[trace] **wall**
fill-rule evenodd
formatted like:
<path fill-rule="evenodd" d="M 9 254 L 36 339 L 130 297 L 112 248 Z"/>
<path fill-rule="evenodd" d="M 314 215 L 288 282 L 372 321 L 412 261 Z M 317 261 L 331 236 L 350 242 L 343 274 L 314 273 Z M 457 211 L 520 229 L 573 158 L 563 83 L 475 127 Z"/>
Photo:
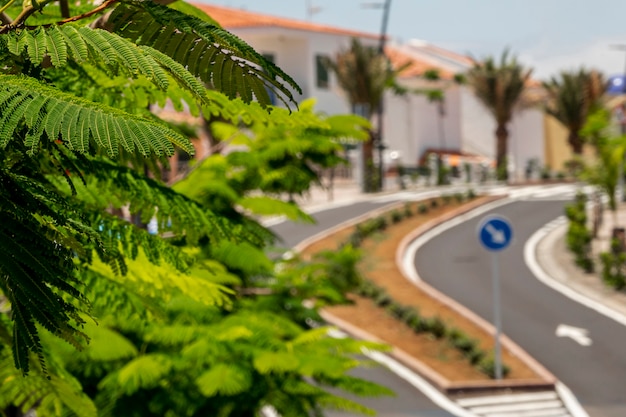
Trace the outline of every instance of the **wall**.
<path fill-rule="evenodd" d="M 510 180 L 515 181 L 523 181 L 525 178 L 525 172 L 529 161 L 533 160 L 537 161 L 538 168 L 542 168 L 545 164 L 545 149 L 544 114 L 542 110 L 536 109 L 527 109 L 515 113 L 509 127 L 509 172 Z M 540 175 L 537 171 L 536 176 Z"/>
<path fill-rule="evenodd" d="M 447 89 L 445 93 L 444 116 L 440 116 L 438 103 L 431 103 L 425 95 L 409 94 L 402 96 L 396 96 L 390 92 L 386 93 L 385 106 L 386 111 L 385 124 L 385 142 L 388 147 L 388 152 L 397 151 L 400 157 L 402 165 L 415 166 L 420 158 L 427 149 L 439 149 L 460 150 L 461 144 L 459 88 L 454 86 Z M 403 85 L 408 88 L 415 89 L 435 88 L 440 86 L 416 80 L 401 80 Z"/>

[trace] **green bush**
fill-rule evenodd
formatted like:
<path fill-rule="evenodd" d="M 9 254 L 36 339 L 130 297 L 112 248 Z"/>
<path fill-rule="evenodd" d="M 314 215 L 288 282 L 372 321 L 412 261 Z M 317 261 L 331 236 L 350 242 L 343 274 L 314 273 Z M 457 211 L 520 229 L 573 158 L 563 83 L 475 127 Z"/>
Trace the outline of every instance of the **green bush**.
<path fill-rule="evenodd" d="M 411 217 L 413 214 L 411 207 L 411 203 L 410 202 L 406 202 L 404 205 L 404 216 L 407 218 Z"/>
<path fill-rule="evenodd" d="M 606 285 L 616 290 L 622 290 L 626 285 L 626 253 L 621 251 L 621 242 L 617 239 L 612 239 L 611 244 L 611 251 L 600 253 L 600 259 L 602 266 L 602 279 L 605 284 Z"/>
<path fill-rule="evenodd" d="M 480 361 L 478 365 L 478 369 L 483 373 L 487 375 L 492 378 L 496 378 L 496 371 L 495 360 L 491 357 L 487 357 Z M 504 364 L 502 364 L 502 378 L 506 377 L 510 372 L 510 368 Z"/>
<path fill-rule="evenodd" d="M 346 244 L 349 244 L 356 248 L 360 246 L 363 240 L 363 236 L 357 231 L 355 231 L 349 236 L 348 241 Z"/>
<path fill-rule="evenodd" d="M 404 217 L 403 213 L 399 211 L 395 210 L 391 212 L 391 222 L 394 224 L 399 223 Z"/>
<path fill-rule="evenodd" d="M 460 351 L 465 355 L 467 355 L 472 352 L 476 350 L 478 343 L 476 340 L 470 338 L 466 335 L 463 336 L 453 341 L 453 346 Z"/>
<path fill-rule="evenodd" d="M 446 325 L 440 317 L 436 316 L 437 317 L 432 317 L 425 320 L 428 331 L 430 333 L 436 338 L 439 339 L 443 338 L 446 334 Z"/>
<path fill-rule="evenodd" d="M 423 214 L 427 213 L 428 211 L 429 210 L 427 205 L 423 203 L 418 206 L 418 213 Z"/>
<path fill-rule="evenodd" d="M 474 190 L 470 188 L 467 192 L 466 195 L 468 200 L 472 200 L 473 199 L 477 196 Z"/>
<path fill-rule="evenodd" d="M 323 251 L 315 255 L 314 260 L 321 262 L 325 266 L 324 270 L 328 281 L 337 289 L 344 294 L 360 287 L 363 281 L 357 267 L 358 262 L 361 260 L 362 254 L 360 250 L 349 244 L 343 246 L 338 250 L 333 251 L 329 250 Z"/>
<path fill-rule="evenodd" d="M 593 272 L 595 266 L 591 257 L 591 242 L 593 237 L 592 233 L 587 227 L 587 221 L 586 204 L 587 196 L 583 193 L 577 193 L 574 203 L 566 205 L 565 212 L 566 216 L 569 221 L 569 224 L 566 236 L 566 242 L 567 248 L 575 255 L 575 263 L 587 273 Z"/>
<path fill-rule="evenodd" d="M 466 356 L 472 365 L 476 366 L 477 365 L 485 358 L 485 352 L 477 348 L 476 349 L 468 353 Z"/>
<path fill-rule="evenodd" d="M 431 208 L 435 208 L 439 206 L 439 201 L 436 199 L 432 199 L 431 201 L 430 199 L 430 204 Z"/>
<path fill-rule="evenodd" d="M 377 305 L 381 307 L 385 307 L 389 305 L 394 301 L 391 297 L 390 295 L 383 291 L 378 294 L 374 300 L 374 301 Z"/>

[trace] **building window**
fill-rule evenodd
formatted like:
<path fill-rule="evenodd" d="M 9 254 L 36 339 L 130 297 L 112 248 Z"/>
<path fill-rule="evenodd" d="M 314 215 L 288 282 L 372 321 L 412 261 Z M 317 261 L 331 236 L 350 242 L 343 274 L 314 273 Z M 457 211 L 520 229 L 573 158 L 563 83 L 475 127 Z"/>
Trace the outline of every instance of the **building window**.
<path fill-rule="evenodd" d="M 316 73 L 316 84 L 318 88 L 323 89 L 329 89 L 329 70 L 327 62 L 329 59 L 329 57 L 325 55 L 315 55 Z"/>
<path fill-rule="evenodd" d="M 271 105 L 275 105 L 277 104 L 277 100 L 276 95 L 272 89 L 268 87 L 265 88 L 269 96 Z M 272 53 L 262 53 L 263 57 L 268 61 L 272 63 L 275 63 L 275 55 Z"/>

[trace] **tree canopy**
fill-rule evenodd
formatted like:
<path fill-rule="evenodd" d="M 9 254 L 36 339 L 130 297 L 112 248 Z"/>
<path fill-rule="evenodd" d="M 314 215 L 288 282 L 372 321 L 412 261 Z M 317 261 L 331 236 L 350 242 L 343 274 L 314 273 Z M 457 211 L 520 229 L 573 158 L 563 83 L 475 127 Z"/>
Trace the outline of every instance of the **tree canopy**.
<path fill-rule="evenodd" d="M 35 408 L 40 416 L 131 415 L 135 416 L 256 415 L 263 406 L 272 406 L 285 416 L 320 415 L 324 407 L 366 412 L 370 410 L 328 391 L 328 386 L 366 395 L 387 392 L 383 389 L 346 373 L 360 362 L 353 357 L 367 343 L 329 338 L 327 328 L 308 329 L 303 317 L 315 317 L 315 310 L 301 307 L 304 297 L 330 303 L 342 300 L 339 290 L 323 285 L 323 264 L 275 266 L 263 250 L 276 239 L 251 213 L 284 214 L 307 218 L 295 205 L 270 199 L 280 194 L 303 193 L 317 178 L 312 166 L 331 166 L 340 162 L 337 140 L 344 136 L 359 137 L 367 123 L 359 118 L 323 118 L 308 107 L 294 114 L 270 107 L 268 89 L 279 95 L 286 106 L 297 107 L 291 92 L 300 90 L 290 76 L 197 9 L 181 2 L 167 6 L 148 0 L 108 0 L 101 3 L 27 2 L 18 5 L 12 0 L 0 8 L 0 245 L 3 251 L 0 272 L 0 413 L 16 416 Z M 160 177 L 174 151 L 195 152 L 189 138 L 150 111 L 168 105 L 195 115 L 217 115 L 228 124 L 214 126 L 224 132 L 245 126 L 255 135 L 246 139 L 248 149 L 268 149 L 260 162 L 242 152 L 198 162 L 199 187 L 166 187 Z M 149 233 L 144 224 L 156 220 L 158 234 Z M 266 297 L 257 296 L 256 288 L 269 289 Z"/>
<path fill-rule="evenodd" d="M 507 166 L 508 140 L 509 134 L 507 126 L 513 116 L 532 74 L 532 69 L 526 68 L 518 62 L 516 56 L 510 56 L 509 51 L 505 49 L 498 62 L 494 57 L 490 56 L 480 61 L 475 61 L 473 67 L 468 71 L 466 79 L 476 96 L 493 116 L 496 124 L 495 134 L 496 138 L 496 163 L 498 179 L 507 180 Z"/>

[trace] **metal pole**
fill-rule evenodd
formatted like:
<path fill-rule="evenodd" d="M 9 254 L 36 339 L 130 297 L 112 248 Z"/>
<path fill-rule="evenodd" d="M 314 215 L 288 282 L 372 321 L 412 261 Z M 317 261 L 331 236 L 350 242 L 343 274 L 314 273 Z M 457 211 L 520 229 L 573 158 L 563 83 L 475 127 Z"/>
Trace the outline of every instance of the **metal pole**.
<path fill-rule="evenodd" d="M 377 111 L 377 117 L 378 121 L 377 130 L 377 144 L 379 164 L 378 165 L 378 174 L 379 190 L 383 191 L 384 183 L 384 166 L 383 157 L 384 153 L 383 134 L 384 99 L 384 90 L 383 90 Z M 386 0 L 384 4 L 383 16 L 379 44 L 379 48 L 378 52 L 381 57 L 385 57 L 385 47 L 389 13 L 391 4 L 391 0 Z"/>
<path fill-rule="evenodd" d="M 498 255 L 497 252 L 493 252 L 492 259 L 492 263 L 493 271 L 492 272 L 493 286 L 494 325 L 496 329 L 495 338 L 494 356 L 495 374 L 495 378 L 499 380 L 502 379 L 503 374 L 502 369 L 501 346 L 500 337 L 502 329 L 501 318 L 500 298 L 499 271 Z"/>

